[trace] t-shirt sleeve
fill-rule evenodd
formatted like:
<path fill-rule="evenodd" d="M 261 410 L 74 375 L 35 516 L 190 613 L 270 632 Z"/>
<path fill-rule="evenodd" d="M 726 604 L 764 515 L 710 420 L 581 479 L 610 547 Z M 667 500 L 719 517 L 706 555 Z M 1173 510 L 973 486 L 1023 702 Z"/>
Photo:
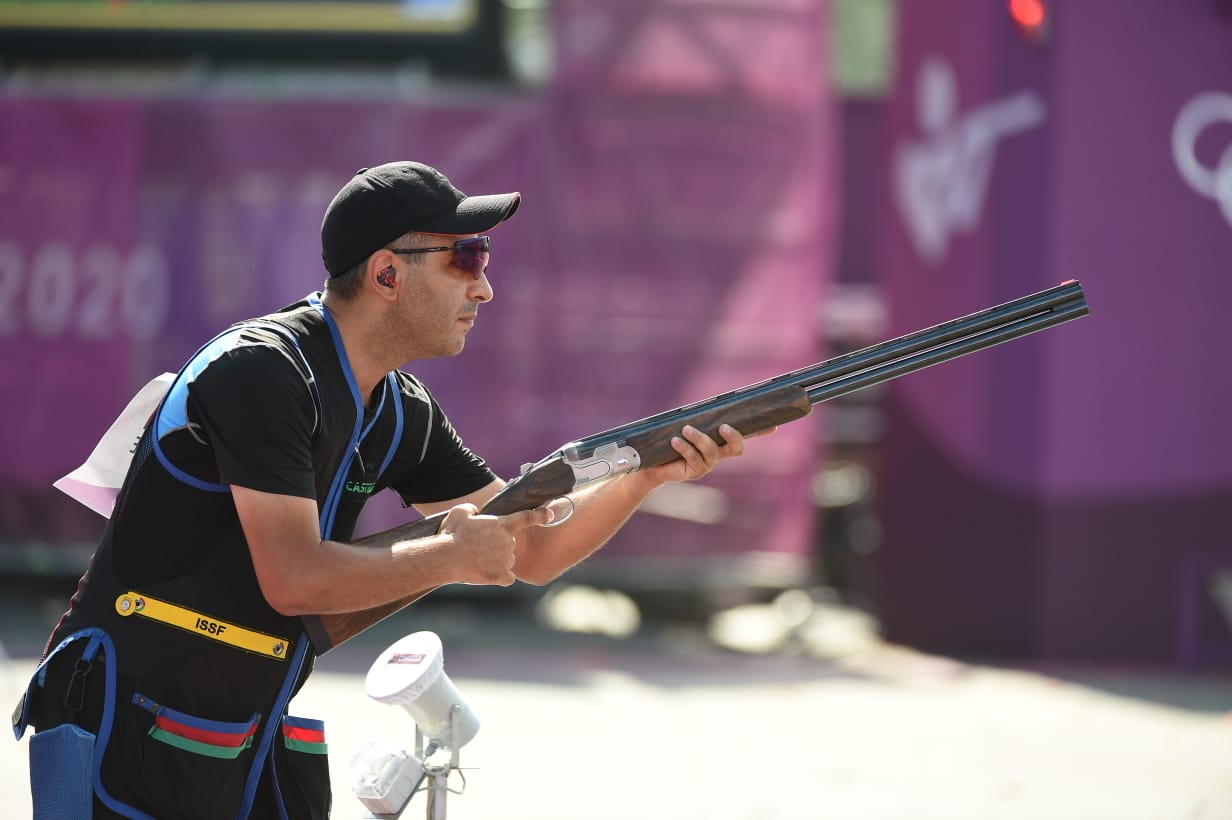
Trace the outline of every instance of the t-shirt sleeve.
<path fill-rule="evenodd" d="M 444 501 L 462 497 L 482 488 L 497 478 L 481 457 L 466 447 L 461 438 L 434 398 L 424 390 L 422 394 L 428 415 L 427 440 L 416 443 L 413 457 L 418 462 L 389 484 L 407 505 Z"/>
<path fill-rule="evenodd" d="M 209 364 L 189 386 L 190 410 L 201 424 L 217 460 L 220 482 L 265 492 L 312 498 L 316 497 L 311 445 L 316 410 L 312 396 L 298 369 L 284 352 L 263 343 L 234 347 Z"/>

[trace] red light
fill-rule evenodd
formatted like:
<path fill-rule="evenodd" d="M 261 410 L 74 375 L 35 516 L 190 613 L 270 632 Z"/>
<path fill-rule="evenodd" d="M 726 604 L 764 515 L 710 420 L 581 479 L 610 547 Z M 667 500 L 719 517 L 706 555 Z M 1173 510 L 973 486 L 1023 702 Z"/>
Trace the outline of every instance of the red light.
<path fill-rule="evenodd" d="M 1036 28 L 1042 25 L 1046 15 L 1046 11 L 1040 0 L 1010 0 L 1009 4 L 1011 15 L 1018 24 L 1026 28 Z"/>
<path fill-rule="evenodd" d="M 1011 17 L 1024 35 L 1034 42 L 1040 42 L 1044 40 L 1047 34 L 1049 12 L 1044 0 L 1008 0 L 1008 9 Z"/>

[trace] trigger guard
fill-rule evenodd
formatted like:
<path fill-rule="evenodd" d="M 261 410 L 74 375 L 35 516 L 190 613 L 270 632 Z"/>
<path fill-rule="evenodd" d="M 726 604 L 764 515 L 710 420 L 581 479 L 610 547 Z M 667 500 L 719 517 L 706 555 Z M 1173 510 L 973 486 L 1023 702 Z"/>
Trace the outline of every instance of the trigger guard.
<path fill-rule="evenodd" d="M 554 514 L 553 520 L 541 526 L 548 528 L 559 526 L 569 520 L 572 516 L 576 509 L 572 499 L 567 496 L 561 496 L 547 503 L 545 507 L 552 510 Z M 568 504 L 568 511 L 561 516 L 559 508 L 562 502 Z"/>

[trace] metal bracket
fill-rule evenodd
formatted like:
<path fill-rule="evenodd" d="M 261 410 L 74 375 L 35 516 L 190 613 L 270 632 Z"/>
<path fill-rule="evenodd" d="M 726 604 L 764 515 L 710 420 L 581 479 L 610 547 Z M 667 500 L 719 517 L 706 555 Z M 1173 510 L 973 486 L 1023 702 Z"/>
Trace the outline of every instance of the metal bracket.
<path fill-rule="evenodd" d="M 568 444 L 561 449 L 563 460 L 573 469 L 575 480 L 575 488 L 594 482 L 637 470 L 641 465 L 640 455 L 633 447 L 617 443 L 609 444 L 598 448 L 584 456 L 579 453 L 578 444 Z"/>

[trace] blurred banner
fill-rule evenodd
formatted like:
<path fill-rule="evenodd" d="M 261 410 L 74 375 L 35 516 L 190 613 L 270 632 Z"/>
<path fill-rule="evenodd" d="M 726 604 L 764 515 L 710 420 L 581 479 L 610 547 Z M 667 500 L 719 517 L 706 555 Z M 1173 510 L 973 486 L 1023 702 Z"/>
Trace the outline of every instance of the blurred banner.
<path fill-rule="evenodd" d="M 0 3 L 0 51 L 8 71 L 32 63 L 50 64 L 55 71 L 75 66 L 113 63 L 130 71 L 135 82 L 142 83 L 144 74 L 174 70 L 188 60 L 200 70 L 226 65 L 231 61 L 249 61 L 256 75 L 275 67 L 291 65 L 319 70 L 331 63 L 352 69 L 362 65 L 383 67 L 389 73 L 414 62 L 437 75 L 498 79 L 508 74 L 500 35 L 508 9 L 503 0 L 369 0 L 346 2 L 323 0 L 275 0 L 271 2 L 236 2 L 232 0 L 144 0 L 135 3 L 110 0 L 5 0 Z"/>
<path fill-rule="evenodd" d="M 234 33 L 312 31 L 333 33 L 354 32 L 374 33 L 460 30 L 473 22 L 477 12 L 477 0 L 368 0 L 364 2 L 332 2 L 328 0 L 278 0 L 274 2 L 235 2 L 231 0 L 143 0 L 129 3 L 112 0 L 6 0 L 0 7 L 0 32 L 58 30 L 106 32 L 191 30 Z"/>
<path fill-rule="evenodd" d="M 882 269 L 895 334 L 1077 277 L 1086 287 L 1092 315 L 1080 322 L 897 383 L 890 389 L 880 502 L 886 537 L 878 558 L 878 597 L 889 637 L 933 649 L 1001 655 L 1195 661 L 1182 647 L 1211 644 L 1232 659 L 1232 634 L 1215 614 L 1206 578 L 1193 567 L 1232 563 L 1232 457 L 1225 415 L 1232 398 L 1221 337 L 1232 280 L 1232 19 L 1207 0 L 1019 4 L 1047 14 L 1038 27 L 1016 25 L 1006 3 L 948 0 L 928 4 L 902 3 L 896 91 L 890 106 Z"/>
<path fill-rule="evenodd" d="M 597 1 L 556 3 L 560 80 L 533 94 L 466 93 L 407 102 L 207 98 L 90 100 L 46 97 L 0 97 L 0 396 L 6 422 L 0 429 L 0 550 L 30 542 L 93 542 L 103 521 L 52 490 L 50 483 L 78 465 L 131 395 L 158 371 L 175 369 L 200 344 L 229 323 L 269 311 L 320 287 L 319 224 L 328 199 L 359 167 L 406 157 L 434 164 L 466 192 L 522 190 L 526 201 L 517 218 L 495 232 L 490 274 L 495 293 L 459 358 L 410 365 L 430 385 L 469 444 L 505 476 L 575 438 L 799 367 L 821 358 L 816 330 L 817 304 L 829 274 L 832 180 L 821 21 L 814 3 L 649 2 L 609 5 Z M 817 426 L 805 420 L 785 429 L 701 485 L 677 488 L 635 518 L 594 563 L 612 573 L 634 572 L 649 582 L 802 581 L 812 553 L 813 511 L 807 488 L 816 463 Z M 389 493 L 373 501 L 360 525 L 368 532 L 406 519 Z M 753 28 L 774 48 L 751 55 L 740 41 Z"/>

